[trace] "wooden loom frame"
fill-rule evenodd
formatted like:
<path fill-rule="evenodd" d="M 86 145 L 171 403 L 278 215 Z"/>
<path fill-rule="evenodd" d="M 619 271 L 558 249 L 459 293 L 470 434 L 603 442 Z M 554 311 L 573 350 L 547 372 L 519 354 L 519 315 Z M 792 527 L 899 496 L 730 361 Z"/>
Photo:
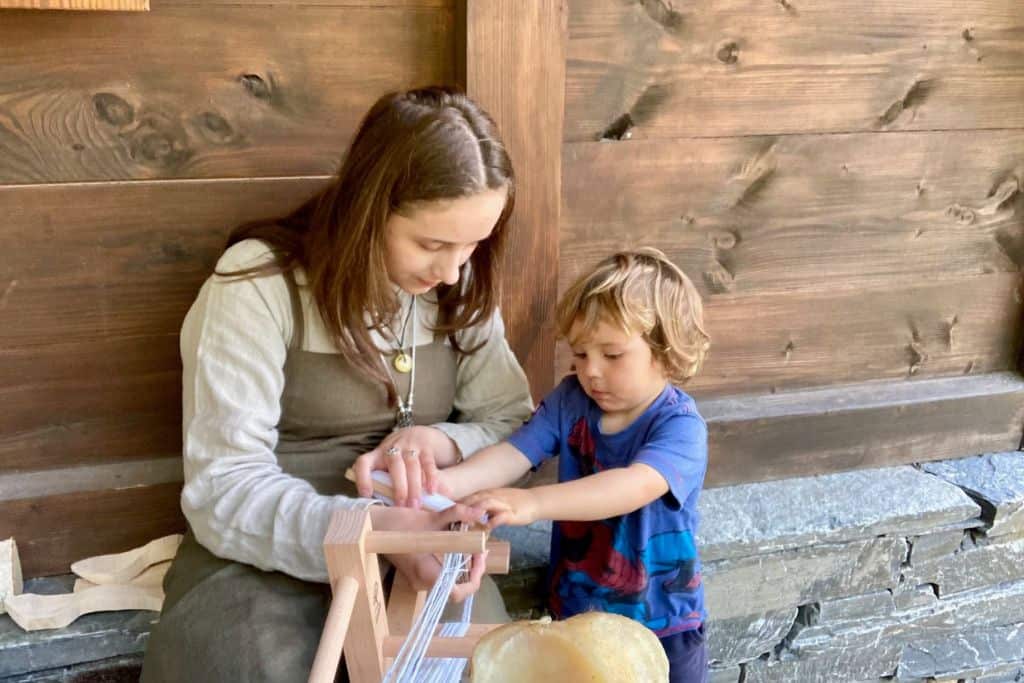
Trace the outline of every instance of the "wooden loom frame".
<path fill-rule="evenodd" d="M 385 605 L 378 560 L 378 554 L 427 553 L 479 553 L 489 550 L 485 572 L 491 574 L 508 573 L 510 547 L 507 542 L 488 541 L 485 531 L 376 531 L 372 529 L 369 509 L 335 511 L 323 543 L 333 597 L 309 679 L 310 683 L 333 683 L 343 650 L 351 683 L 381 683 L 389 661 L 396 656 L 424 602 L 426 591 L 416 591 L 401 574 L 396 572 L 390 598 Z M 501 624 L 471 624 L 466 635 L 461 637 L 432 637 L 427 649 L 427 656 L 469 658 L 480 637 Z"/>

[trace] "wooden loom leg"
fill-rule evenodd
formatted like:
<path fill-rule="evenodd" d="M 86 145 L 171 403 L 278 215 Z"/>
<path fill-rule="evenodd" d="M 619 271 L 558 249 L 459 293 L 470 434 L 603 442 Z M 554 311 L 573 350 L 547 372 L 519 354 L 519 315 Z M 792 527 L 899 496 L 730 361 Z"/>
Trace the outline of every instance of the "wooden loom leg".
<path fill-rule="evenodd" d="M 359 588 L 358 582 L 353 577 L 342 577 L 335 585 L 331 606 L 328 613 L 309 679 L 309 683 L 333 683 L 337 670 Z"/>

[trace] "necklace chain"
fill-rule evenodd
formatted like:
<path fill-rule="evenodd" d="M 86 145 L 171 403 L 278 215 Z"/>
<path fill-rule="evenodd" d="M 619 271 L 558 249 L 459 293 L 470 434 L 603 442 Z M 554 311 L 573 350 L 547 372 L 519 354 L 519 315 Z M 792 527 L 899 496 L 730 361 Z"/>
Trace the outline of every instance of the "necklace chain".
<path fill-rule="evenodd" d="M 411 319 L 411 342 L 409 368 L 410 375 L 408 392 L 405 401 L 397 393 L 397 381 L 395 381 L 397 403 L 395 430 L 414 425 L 413 416 L 414 392 L 416 368 L 416 308 L 417 300 L 416 295 L 412 295 L 410 306 L 402 326 L 401 338 L 394 334 L 393 329 L 388 325 L 388 330 L 399 344 L 395 360 L 395 369 L 402 371 L 398 366 L 399 359 L 405 356 L 404 350 L 405 334 Z M 390 376 L 392 376 L 390 365 L 382 353 L 381 357 Z"/>

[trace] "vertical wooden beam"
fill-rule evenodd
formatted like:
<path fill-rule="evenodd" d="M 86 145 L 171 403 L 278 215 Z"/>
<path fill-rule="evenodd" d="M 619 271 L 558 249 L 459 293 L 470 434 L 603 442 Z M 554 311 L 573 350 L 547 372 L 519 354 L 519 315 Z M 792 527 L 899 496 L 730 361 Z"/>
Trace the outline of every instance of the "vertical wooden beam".
<path fill-rule="evenodd" d="M 553 314 L 557 296 L 561 189 L 561 150 L 563 134 L 566 44 L 567 40 L 567 0 L 463 0 L 456 14 L 465 21 L 464 82 L 467 93 L 493 115 L 511 154 L 517 178 L 517 203 L 511 227 L 510 253 L 505 268 L 502 308 L 511 345 L 525 368 L 535 397 L 543 396 L 553 385 L 555 337 Z M 457 58 L 457 71 L 463 67 Z"/>

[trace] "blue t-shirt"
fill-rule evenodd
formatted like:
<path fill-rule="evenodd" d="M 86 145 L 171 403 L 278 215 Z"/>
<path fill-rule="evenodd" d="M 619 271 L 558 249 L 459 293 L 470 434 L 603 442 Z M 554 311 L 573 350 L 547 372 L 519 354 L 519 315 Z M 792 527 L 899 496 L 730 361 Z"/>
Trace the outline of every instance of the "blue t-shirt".
<path fill-rule="evenodd" d="M 600 433 L 601 408 L 584 392 L 575 375 L 569 375 L 542 402 L 530 420 L 509 438 L 510 443 L 523 453 L 535 467 L 553 455 L 559 455 L 559 482 L 571 481 L 607 469 L 641 463 L 656 469 L 668 482 L 669 492 L 651 504 L 625 515 L 592 522 L 554 522 L 551 546 L 551 609 L 558 619 L 593 610 L 624 615 L 647 625 L 660 637 L 699 627 L 705 619 L 704 594 L 695 539 L 698 522 L 697 499 L 703 483 L 707 461 L 707 429 L 690 396 L 669 384 L 649 408 L 624 430 L 608 435 Z"/>

